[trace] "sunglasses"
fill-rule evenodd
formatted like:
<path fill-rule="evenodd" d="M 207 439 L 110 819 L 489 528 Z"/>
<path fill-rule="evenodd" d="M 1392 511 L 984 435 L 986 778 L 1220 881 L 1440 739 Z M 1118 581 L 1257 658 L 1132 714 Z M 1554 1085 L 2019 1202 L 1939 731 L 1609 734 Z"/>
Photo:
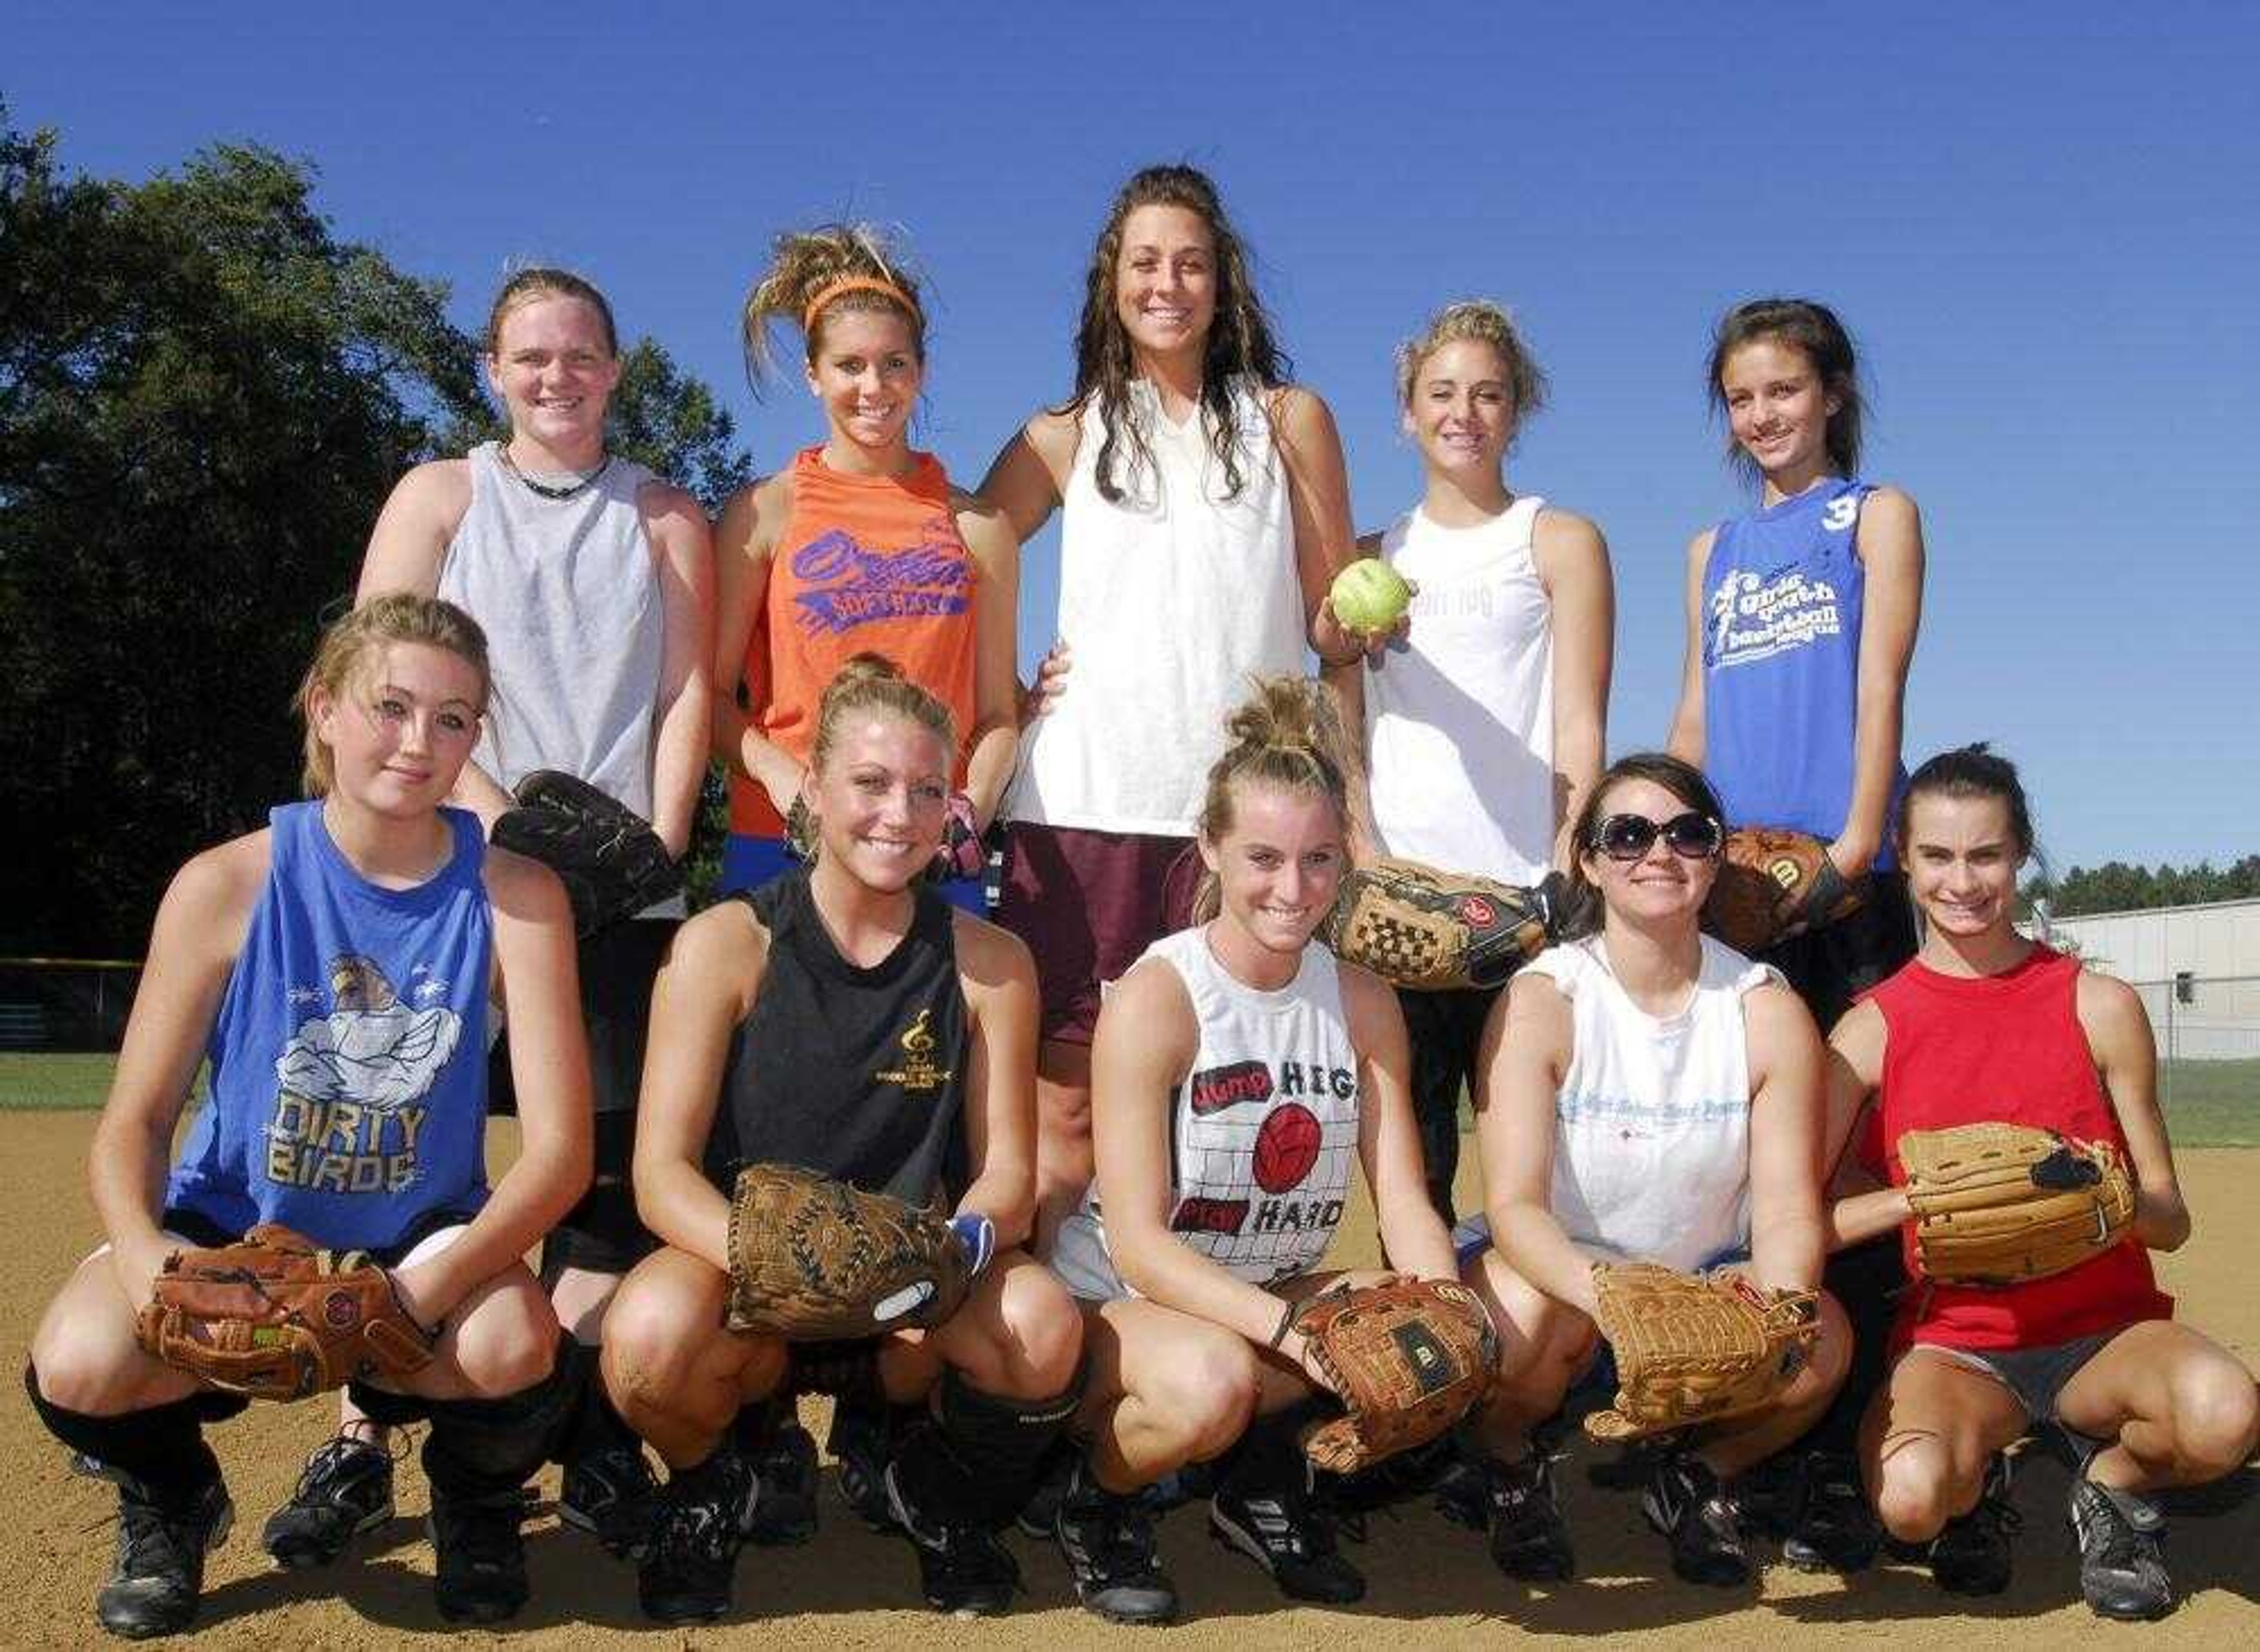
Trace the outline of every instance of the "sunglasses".
<path fill-rule="evenodd" d="M 1724 847 L 1724 826 L 1716 818 L 1691 810 L 1662 823 L 1633 812 L 1612 814 L 1597 822 L 1588 847 L 1606 857 L 1621 862 L 1634 862 L 1646 856 L 1660 835 L 1671 853 L 1688 860 L 1706 860 L 1717 856 Z"/>

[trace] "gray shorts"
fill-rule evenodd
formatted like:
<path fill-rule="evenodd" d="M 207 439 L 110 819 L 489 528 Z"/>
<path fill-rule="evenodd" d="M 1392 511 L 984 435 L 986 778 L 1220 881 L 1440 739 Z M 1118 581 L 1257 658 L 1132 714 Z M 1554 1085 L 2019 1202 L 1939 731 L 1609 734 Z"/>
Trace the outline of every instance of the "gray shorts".
<path fill-rule="evenodd" d="M 1126 1298 L 1132 1294 L 1114 1268 L 1105 1245 L 1103 1228 L 1098 1216 L 1087 1205 L 1070 1213 L 1059 1228 L 1048 1262 L 1049 1267 L 1079 1304 L 1095 1306 Z"/>
<path fill-rule="evenodd" d="M 2024 1348 L 1980 1350 L 1918 1342 L 1914 1346 L 1993 1377 L 2017 1398 L 2033 1424 L 2057 1421 L 2056 1401 L 2063 1386 L 2103 1348 L 2121 1334 L 2118 1329 L 2052 1345 Z"/>

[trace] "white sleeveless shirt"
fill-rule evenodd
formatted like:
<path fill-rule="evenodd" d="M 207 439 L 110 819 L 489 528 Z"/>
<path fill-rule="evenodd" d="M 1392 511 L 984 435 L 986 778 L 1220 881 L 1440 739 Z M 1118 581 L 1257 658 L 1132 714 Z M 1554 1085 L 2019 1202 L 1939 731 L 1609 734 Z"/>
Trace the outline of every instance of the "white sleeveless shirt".
<path fill-rule="evenodd" d="M 1140 959 L 1160 958 L 1184 981 L 1196 1016 L 1199 1041 L 1188 1076 L 1170 1096 L 1170 1229 L 1181 1241 L 1251 1283 L 1264 1284 L 1299 1276 L 1319 1265 L 1341 1221 L 1358 1144 L 1359 1069 L 1344 1016 L 1336 960 L 1321 944 L 1305 947 L 1296 976 L 1282 989 L 1263 991 L 1236 980 L 1212 955 L 1203 926 L 1156 940 Z M 1096 1189 L 1062 1226 L 1054 1264 L 1070 1280 L 1112 1273 L 1111 1261 L 1093 1270 L 1106 1241 Z"/>
<path fill-rule="evenodd" d="M 1574 1014 L 1571 1060 L 1557 1096 L 1550 1207 L 1572 1242 L 1614 1259 L 1654 1261 L 1684 1271 L 1748 1248 L 1749 1234 L 1749 1126 L 1750 1091 L 1742 998 L 1758 985 L 1784 982 L 1781 974 L 1704 936 L 1699 976 L 1685 1007 L 1668 1017 L 1652 1017 L 1635 1005 L 1610 970 L 1603 940 L 1596 936 L 1548 950 L 1525 968 L 1555 980 Z"/>
<path fill-rule="evenodd" d="M 1531 540 L 1542 499 L 1526 495 L 1490 522 L 1463 530 L 1440 526 L 1417 506 L 1399 518 L 1383 537 L 1381 558 L 1418 585 L 1409 637 L 1368 663 L 1364 697 L 1374 821 L 1386 852 L 1520 885 L 1536 883 L 1549 869 L 1555 831 L 1552 606 L 1535 567 Z"/>
<path fill-rule="evenodd" d="M 1126 431 L 1118 442 L 1113 471 L 1125 497 L 1111 504 L 1098 490 L 1095 468 L 1105 434 L 1097 402 L 1086 406 L 1063 504 L 1058 634 L 1073 650 L 1063 692 L 1023 735 L 1021 764 L 1005 810 L 1014 820 L 1093 830 L 1190 837 L 1194 831 L 1207 770 L 1224 748 L 1226 714 L 1247 697 L 1251 676 L 1305 674 L 1305 632 L 1288 485 L 1259 392 L 1242 383 L 1233 392 L 1241 490 L 1230 499 L 1198 408 L 1178 426 L 1164 417 L 1151 383 L 1132 383 L 1130 415 L 1148 434 L 1154 462 L 1141 464 Z"/>
<path fill-rule="evenodd" d="M 558 769 L 585 780 L 648 819 L 653 811 L 653 739 L 663 664 L 664 607 L 637 497 L 651 471 L 616 456 L 590 486 L 567 501 L 540 497 L 504 468 L 491 441 L 468 452 L 471 499 L 442 561 L 436 594 L 468 611 L 488 634 L 491 682 L 489 710 L 474 759 L 506 790 L 535 769 Z"/>

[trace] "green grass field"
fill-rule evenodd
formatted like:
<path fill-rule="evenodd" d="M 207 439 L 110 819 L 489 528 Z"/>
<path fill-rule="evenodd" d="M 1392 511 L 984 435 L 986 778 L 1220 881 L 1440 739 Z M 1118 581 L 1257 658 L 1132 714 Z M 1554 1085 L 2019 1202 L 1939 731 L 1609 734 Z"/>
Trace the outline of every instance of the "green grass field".
<path fill-rule="evenodd" d="M 2171 1135 L 2178 1146 L 2260 1146 L 2260 1060 L 2228 1061 L 2177 1061 L 2162 1063 L 2161 1092 Z"/>
<path fill-rule="evenodd" d="M 11 1052 L 0 1055 L 0 1112 L 25 1109 L 88 1110 L 99 1108 L 105 1099 L 116 1058 L 109 1053 L 68 1054 Z M 200 1073 L 196 1089 L 200 1095 L 204 1083 Z"/>
<path fill-rule="evenodd" d="M 2161 1074 L 2171 1135 L 2178 1145 L 2260 1147 L 2260 1060 L 2167 1062 Z M 108 1054 L 0 1054 L 0 1109 L 89 1109 L 102 1105 L 115 1058 Z"/>

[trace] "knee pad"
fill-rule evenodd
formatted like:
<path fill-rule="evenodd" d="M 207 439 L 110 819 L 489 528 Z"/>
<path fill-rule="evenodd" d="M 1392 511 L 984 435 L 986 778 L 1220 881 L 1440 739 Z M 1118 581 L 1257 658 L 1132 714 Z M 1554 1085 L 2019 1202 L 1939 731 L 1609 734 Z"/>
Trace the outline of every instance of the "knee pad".
<path fill-rule="evenodd" d="M 1058 1395 L 1027 1401 L 998 1396 L 971 1387 L 955 1369 L 944 1373 L 930 1415 L 907 1430 L 897 1454 L 898 1476 L 912 1505 L 946 1521 L 967 1520 L 994 1526 L 1011 1520 L 1026 1502 L 1041 1462 L 1054 1443 L 1063 1436 L 1081 1402 L 1086 1369 L 1079 1366 L 1072 1383 Z"/>
<path fill-rule="evenodd" d="M 166 1502 L 182 1502 L 220 1476 L 218 1462 L 201 1436 L 204 1425 L 239 1414 L 248 1404 L 240 1397 L 214 1392 L 200 1392 L 166 1404 L 113 1416 L 97 1416 L 59 1406 L 41 1394 L 35 1369 L 27 1362 L 24 1380 L 30 1403 L 45 1427 L 60 1442 L 105 1469 L 132 1478 Z"/>
<path fill-rule="evenodd" d="M 430 1429 L 422 1452 L 424 1466 L 437 1494 L 467 1499 L 518 1488 L 549 1458 L 573 1418 L 582 1390 L 576 1373 L 583 1369 L 561 1348 L 550 1375 L 530 1387 L 496 1399 L 426 1400 L 420 1402 Z"/>

